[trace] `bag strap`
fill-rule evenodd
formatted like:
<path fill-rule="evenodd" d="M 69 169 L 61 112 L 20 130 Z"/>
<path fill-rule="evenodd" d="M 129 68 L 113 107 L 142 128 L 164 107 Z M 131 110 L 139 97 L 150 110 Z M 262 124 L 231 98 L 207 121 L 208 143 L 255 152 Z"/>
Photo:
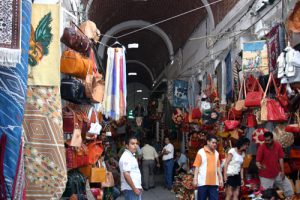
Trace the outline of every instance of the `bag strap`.
<path fill-rule="evenodd" d="M 278 94 L 277 91 L 278 93 L 275 81 L 272 72 L 269 76 L 268 82 L 265 90 L 263 98 L 265 98 L 268 90 L 271 84 L 271 82 L 272 82 L 275 88 L 276 94 Z"/>
<path fill-rule="evenodd" d="M 227 119 L 229 120 L 230 119 L 230 115 L 231 113 L 235 121 L 235 116 L 233 112 L 232 111 L 231 109 L 228 113 L 228 115 Z"/>
<path fill-rule="evenodd" d="M 241 96 L 243 90 L 244 93 L 244 97 L 246 98 L 245 83 L 245 81 L 244 76 L 240 85 L 239 95 L 238 96 L 238 100 L 241 100 Z"/>

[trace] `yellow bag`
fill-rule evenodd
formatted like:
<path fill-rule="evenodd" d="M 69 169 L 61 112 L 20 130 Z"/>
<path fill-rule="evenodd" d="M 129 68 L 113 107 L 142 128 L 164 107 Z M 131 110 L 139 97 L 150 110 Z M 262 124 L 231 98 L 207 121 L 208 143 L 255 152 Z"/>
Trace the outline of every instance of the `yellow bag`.
<path fill-rule="evenodd" d="M 90 183 L 101 183 L 106 181 L 106 169 L 102 167 L 98 168 L 99 167 L 93 167 L 92 166 L 91 171 Z"/>
<path fill-rule="evenodd" d="M 241 167 L 245 168 L 249 168 L 250 163 L 252 159 L 252 155 L 248 154 L 247 154 L 244 159 L 243 166 Z"/>
<path fill-rule="evenodd" d="M 93 74 L 93 63 L 91 59 L 87 57 L 83 56 L 79 53 L 76 52 L 72 50 L 67 50 L 65 51 L 64 51 L 62 56 L 61 57 L 60 69 L 62 73 L 64 73 L 73 76 L 83 79 L 85 79 L 87 74 Z"/>

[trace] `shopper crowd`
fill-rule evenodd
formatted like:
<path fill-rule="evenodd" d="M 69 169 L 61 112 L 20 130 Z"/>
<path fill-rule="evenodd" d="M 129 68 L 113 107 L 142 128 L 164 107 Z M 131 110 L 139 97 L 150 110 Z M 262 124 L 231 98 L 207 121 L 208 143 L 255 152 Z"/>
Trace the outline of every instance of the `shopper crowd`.
<path fill-rule="evenodd" d="M 144 139 L 143 146 L 138 152 L 139 147 L 137 137 L 132 137 L 128 138 L 121 148 L 119 163 L 121 182 L 121 190 L 124 194 L 126 200 L 137 200 L 142 199 L 142 192 L 155 188 L 154 173 L 155 167 L 161 167 L 161 161 L 163 165 L 165 189 L 172 191 L 174 177 L 182 173 L 194 173 L 193 184 L 198 191 L 196 199 L 201 200 L 219 200 L 219 189 L 224 187 L 225 191 L 225 200 L 239 200 L 241 187 L 245 184 L 245 174 L 243 165 L 247 149 L 250 143 L 249 138 L 241 137 L 236 141 L 235 146 L 229 149 L 224 163 L 221 165 L 219 154 L 217 150 L 218 143 L 216 135 L 208 135 L 206 145 L 199 149 L 190 168 L 187 156 L 178 149 L 174 150 L 174 146 L 171 142 L 169 137 L 164 138 L 165 145 L 161 152 L 157 152 L 155 148 L 151 145 L 150 139 Z M 265 195 L 271 194 L 278 187 L 283 190 L 286 199 L 292 199 L 294 193 L 291 185 L 285 175 L 283 161 L 283 151 L 281 145 L 276 141 L 274 141 L 272 132 L 264 132 L 265 143 L 259 146 L 257 154 L 256 163 L 259 173 L 259 177 L 261 184 L 261 188 Z M 110 159 L 109 162 L 117 162 Z"/>

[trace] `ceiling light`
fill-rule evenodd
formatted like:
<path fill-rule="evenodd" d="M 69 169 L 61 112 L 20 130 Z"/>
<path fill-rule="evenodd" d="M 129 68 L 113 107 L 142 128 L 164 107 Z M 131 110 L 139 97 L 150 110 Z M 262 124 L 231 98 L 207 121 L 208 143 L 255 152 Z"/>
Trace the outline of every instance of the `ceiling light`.
<path fill-rule="evenodd" d="M 128 49 L 133 48 L 138 48 L 139 46 L 139 44 L 137 43 L 130 43 L 132 44 L 128 44 Z"/>
<path fill-rule="evenodd" d="M 170 63 L 170 65 L 173 65 L 174 64 L 174 60 L 172 59 Z"/>
<path fill-rule="evenodd" d="M 135 72 L 130 72 L 129 71 L 128 76 L 137 76 L 137 73 Z"/>
<path fill-rule="evenodd" d="M 142 90 L 138 90 L 135 92 L 139 93 L 142 93 Z"/>
<path fill-rule="evenodd" d="M 148 100 L 148 98 L 146 97 L 141 98 L 144 100 Z"/>

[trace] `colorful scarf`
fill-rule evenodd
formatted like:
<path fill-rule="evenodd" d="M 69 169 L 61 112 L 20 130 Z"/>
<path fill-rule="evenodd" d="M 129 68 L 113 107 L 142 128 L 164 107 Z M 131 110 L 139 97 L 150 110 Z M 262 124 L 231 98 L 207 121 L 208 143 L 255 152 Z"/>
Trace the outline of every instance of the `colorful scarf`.
<path fill-rule="evenodd" d="M 20 0 L 4 0 L 0 2 L 0 58 L 0 65 L 10 67 L 15 67 L 18 62 L 19 64 L 21 57 L 21 35 L 20 30 L 21 26 L 21 9 Z"/>
<path fill-rule="evenodd" d="M 103 114 L 107 117 L 117 120 L 121 117 L 126 115 L 126 106 L 127 104 L 126 99 L 127 95 L 126 76 L 126 66 L 125 53 L 125 49 L 121 48 L 108 48 L 107 54 L 108 56 L 107 61 L 105 85 L 105 91 L 103 105 Z"/>
<path fill-rule="evenodd" d="M 21 62 L 14 67 L 10 67 L 0 66 L 0 77 L 1 81 L 0 86 L 0 103 L 1 107 L 0 112 L 0 137 L 4 132 L 7 136 L 7 141 L 4 159 L 4 171 L 5 183 L 7 191 L 7 199 L 14 198 L 14 196 L 20 196 L 13 193 L 21 190 L 17 188 L 13 188 L 18 186 L 18 175 L 22 167 L 21 164 L 22 159 L 20 158 L 21 154 L 20 148 L 22 147 L 21 137 L 22 133 L 22 128 L 21 126 L 23 118 L 24 106 L 26 98 L 27 88 L 27 72 L 30 31 L 31 9 L 31 0 L 22 0 L 22 36 L 21 47 L 22 49 Z M 0 1 L 6 3 L 9 1 Z"/>

